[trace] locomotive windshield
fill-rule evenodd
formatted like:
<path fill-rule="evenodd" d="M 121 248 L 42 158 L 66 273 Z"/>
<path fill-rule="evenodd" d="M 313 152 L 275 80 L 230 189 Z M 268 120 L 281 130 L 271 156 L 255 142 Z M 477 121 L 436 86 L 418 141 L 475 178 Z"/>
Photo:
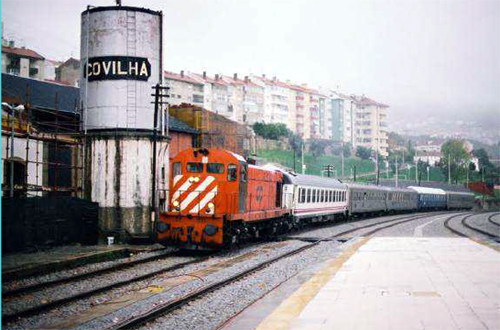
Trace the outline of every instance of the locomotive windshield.
<path fill-rule="evenodd" d="M 203 172 L 203 165 L 202 163 L 198 163 L 188 162 L 186 166 L 187 172 L 194 173 L 199 173 Z"/>
<path fill-rule="evenodd" d="M 207 173 L 213 173 L 220 174 L 224 173 L 224 165 L 219 163 L 208 163 L 206 169 L 207 169 Z"/>

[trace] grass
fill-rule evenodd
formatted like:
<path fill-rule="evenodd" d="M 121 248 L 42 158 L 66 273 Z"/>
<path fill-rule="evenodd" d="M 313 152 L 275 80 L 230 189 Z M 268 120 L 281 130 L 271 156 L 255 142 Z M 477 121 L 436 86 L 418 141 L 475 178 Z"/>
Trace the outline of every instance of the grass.
<path fill-rule="evenodd" d="M 304 162 L 306 166 L 306 174 L 322 176 L 323 165 L 332 165 L 336 168 L 338 177 L 341 177 L 342 166 L 341 165 L 341 157 L 335 156 L 323 156 L 315 157 L 309 154 L 305 154 L 304 158 Z M 266 162 L 276 163 L 289 168 L 293 169 L 293 151 L 275 150 L 261 150 L 257 152 L 257 156 Z M 368 173 L 375 171 L 375 164 L 369 160 L 362 160 L 358 158 L 350 157 L 344 159 L 344 176 L 350 176 L 355 166 L 357 175 Z M 295 166 L 297 172 L 301 172 L 301 160 L 298 156 L 296 159 Z"/>
<path fill-rule="evenodd" d="M 354 157 L 344 158 L 344 177 L 352 177 L 355 165 L 356 167 L 357 181 L 372 181 L 376 178 L 376 174 L 367 174 L 375 172 L 375 163 L 370 160 L 364 160 Z M 322 176 L 323 165 L 334 165 L 337 171 L 337 177 L 342 177 L 341 172 L 341 157 L 335 156 L 323 156 L 315 157 L 309 154 L 305 154 L 304 159 L 306 166 L 306 174 Z M 257 156 L 264 162 L 276 163 L 289 168 L 293 169 L 293 152 L 281 150 L 261 150 L 257 152 Z M 446 182 L 447 178 L 440 168 L 430 168 L 429 173 L 429 177 L 430 181 L 441 181 Z M 415 180 L 415 167 L 411 167 L 411 169 L 399 170 L 399 179 Z M 295 163 L 295 168 L 297 172 L 301 173 L 301 159 L 296 156 Z M 384 164 L 380 169 L 380 179 L 387 179 L 387 174 Z M 421 181 L 427 181 L 427 170 L 419 174 Z M 388 176 L 390 179 L 394 178 L 394 174 L 391 170 Z"/>

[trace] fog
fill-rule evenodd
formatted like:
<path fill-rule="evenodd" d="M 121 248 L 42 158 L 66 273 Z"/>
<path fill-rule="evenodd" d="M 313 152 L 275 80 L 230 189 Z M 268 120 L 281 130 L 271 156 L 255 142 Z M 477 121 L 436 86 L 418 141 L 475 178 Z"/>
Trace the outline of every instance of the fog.
<path fill-rule="evenodd" d="M 221 1 L 186 0 L 180 1 L 147 0 L 141 1 L 123 0 L 124 5 L 140 6 L 163 11 L 165 16 L 164 47 L 164 67 L 171 71 L 189 70 L 196 72 L 206 71 L 212 75 L 216 73 L 264 74 L 295 82 L 340 89 L 348 93 L 365 94 L 390 106 L 389 117 L 392 122 L 419 116 L 455 117 L 467 120 L 471 118 L 500 126 L 500 1 L 459 1 L 279 1 L 275 0 Z M 5 37 L 13 37 L 47 57 L 62 60 L 70 56 L 79 57 L 80 14 L 88 5 L 113 5 L 114 1 L 49 0 L 45 1 L 5 0 L 1 2 Z"/>

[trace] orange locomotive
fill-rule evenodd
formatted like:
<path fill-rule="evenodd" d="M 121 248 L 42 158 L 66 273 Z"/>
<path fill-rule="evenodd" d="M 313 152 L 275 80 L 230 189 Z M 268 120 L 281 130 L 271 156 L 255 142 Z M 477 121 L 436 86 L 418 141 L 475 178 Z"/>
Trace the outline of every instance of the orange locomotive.
<path fill-rule="evenodd" d="M 183 246 L 189 248 L 215 248 L 230 245 L 245 240 L 274 234 L 280 231 L 289 229 L 291 221 L 291 210 L 283 207 L 283 175 L 278 171 L 264 169 L 247 163 L 243 157 L 223 149 L 194 149 L 190 148 L 179 153 L 171 162 L 171 171 L 168 207 L 168 211 L 160 214 L 156 227 L 157 240 L 166 245 Z"/>

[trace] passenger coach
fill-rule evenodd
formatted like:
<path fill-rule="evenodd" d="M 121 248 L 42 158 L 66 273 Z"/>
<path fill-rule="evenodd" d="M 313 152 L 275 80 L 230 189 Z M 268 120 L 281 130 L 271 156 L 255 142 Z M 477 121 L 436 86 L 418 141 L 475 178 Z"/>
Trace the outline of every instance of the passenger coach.
<path fill-rule="evenodd" d="M 293 196 L 293 200 L 284 206 L 292 209 L 293 215 L 297 221 L 319 222 L 333 220 L 337 218 L 345 218 L 348 214 L 348 194 L 347 185 L 341 182 L 337 179 L 283 172 L 285 191 L 290 192 L 289 196 Z"/>

